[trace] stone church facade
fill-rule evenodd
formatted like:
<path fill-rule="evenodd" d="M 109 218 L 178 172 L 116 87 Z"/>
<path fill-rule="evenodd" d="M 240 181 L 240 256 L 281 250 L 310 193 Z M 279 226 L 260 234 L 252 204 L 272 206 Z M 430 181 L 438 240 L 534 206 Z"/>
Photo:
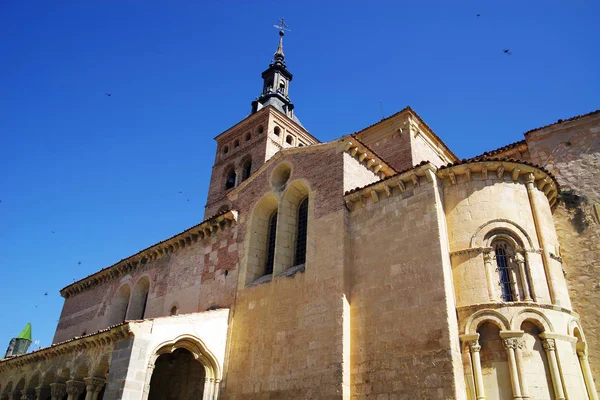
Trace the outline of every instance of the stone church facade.
<path fill-rule="evenodd" d="M 323 144 L 299 122 L 289 96 L 292 75 L 286 67 L 280 31 L 279 47 L 263 77 L 262 95 L 252 103 L 252 114 L 215 138 L 217 149 L 203 222 L 61 289 L 65 302 L 51 347 L 0 361 L 0 400 L 311 399 L 598 399 L 596 378 L 600 375 L 600 274 L 600 111 L 580 116 L 526 132 L 523 140 L 467 160 L 460 160 L 412 109 L 407 108 L 360 131 Z"/>

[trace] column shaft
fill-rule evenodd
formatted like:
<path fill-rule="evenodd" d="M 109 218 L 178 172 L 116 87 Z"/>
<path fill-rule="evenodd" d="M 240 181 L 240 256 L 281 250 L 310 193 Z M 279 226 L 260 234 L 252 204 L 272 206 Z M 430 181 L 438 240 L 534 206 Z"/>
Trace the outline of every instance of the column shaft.
<path fill-rule="evenodd" d="M 485 400 L 485 392 L 484 388 L 483 377 L 481 368 L 480 353 L 481 347 L 476 340 L 475 342 L 471 342 L 469 346 L 470 350 L 471 358 L 473 366 L 473 370 L 475 383 L 476 397 L 477 400 Z"/>
<path fill-rule="evenodd" d="M 515 259 L 518 265 L 521 284 L 523 292 L 524 297 L 523 301 L 531 301 L 532 299 L 530 295 L 529 286 L 526 270 L 524 257 L 521 254 L 517 253 Z"/>
<path fill-rule="evenodd" d="M 549 246 L 546 240 L 545 235 L 542 229 L 540 222 L 541 217 L 535 194 L 536 189 L 534 185 L 535 179 L 533 173 L 527 174 L 526 186 L 530 203 L 539 244 L 542 249 L 542 258 L 551 301 L 554 304 L 558 304 L 556 299 L 555 284 L 553 277 L 550 270 L 551 260 L 548 253 L 548 248 Z"/>
<path fill-rule="evenodd" d="M 579 351 L 577 352 L 580 365 L 582 370 L 587 392 L 590 400 L 599 400 L 595 386 L 593 377 L 587 356 L 587 351 Z"/>
<path fill-rule="evenodd" d="M 483 254 L 484 260 L 484 266 L 486 277 L 487 286 L 488 292 L 488 297 L 490 301 L 495 301 L 494 283 L 493 276 L 492 261 L 491 252 L 486 252 Z"/>
<path fill-rule="evenodd" d="M 550 366 L 551 375 L 555 396 L 556 400 L 565 400 L 565 396 L 564 393 L 557 360 L 555 350 L 555 344 L 554 339 L 542 339 L 542 343 L 547 355 Z"/>
<path fill-rule="evenodd" d="M 528 391 L 528 387 L 525 376 L 525 367 L 523 363 L 523 359 L 522 350 L 525 344 L 523 340 L 519 340 L 517 343 L 517 347 L 515 350 L 515 354 L 520 385 L 521 389 L 521 393 L 522 399 L 529 399 L 530 397 Z"/>
<path fill-rule="evenodd" d="M 522 398 L 521 394 L 519 378 L 515 354 L 515 349 L 517 345 L 516 339 L 512 338 L 503 339 L 503 343 L 505 348 L 507 352 L 512 391 L 513 395 L 513 399 L 520 399 Z"/>

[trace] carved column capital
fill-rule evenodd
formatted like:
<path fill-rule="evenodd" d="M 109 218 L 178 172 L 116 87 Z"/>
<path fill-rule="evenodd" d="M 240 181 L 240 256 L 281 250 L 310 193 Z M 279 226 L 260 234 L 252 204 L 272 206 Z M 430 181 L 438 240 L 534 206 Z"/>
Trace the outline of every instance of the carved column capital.
<path fill-rule="evenodd" d="M 518 339 L 514 338 L 507 338 L 503 339 L 503 345 L 505 349 L 516 349 L 518 346 Z"/>
<path fill-rule="evenodd" d="M 555 341 L 556 340 L 547 338 L 541 340 L 543 348 L 547 351 L 555 351 Z"/>
<path fill-rule="evenodd" d="M 77 397 L 82 393 L 84 392 L 86 386 L 85 382 L 76 380 L 70 380 L 66 382 L 66 390 L 67 394 L 72 395 L 75 397 Z"/>
<path fill-rule="evenodd" d="M 91 392 L 97 393 L 101 391 L 105 384 L 106 380 L 102 378 L 96 377 L 88 377 L 84 379 L 86 387 L 86 391 Z"/>
<path fill-rule="evenodd" d="M 483 253 L 484 263 L 492 263 L 492 252 L 490 251 L 484 251 Z"/>
<path fill-rule="evenodd" d="M 525 182 L 529 184 L 533 184 L 535 182 L 535 178 L 534 174 L 530 172 L 530 173 L 525 174 Z"/>
<path fill-rule="evenodd" d="M 62 383 L 52 383 L 50 384 L 51 392 L 51 396 L 54 398 L 58 398 L 62 399 L 66 393 L 66 384 Z"/>

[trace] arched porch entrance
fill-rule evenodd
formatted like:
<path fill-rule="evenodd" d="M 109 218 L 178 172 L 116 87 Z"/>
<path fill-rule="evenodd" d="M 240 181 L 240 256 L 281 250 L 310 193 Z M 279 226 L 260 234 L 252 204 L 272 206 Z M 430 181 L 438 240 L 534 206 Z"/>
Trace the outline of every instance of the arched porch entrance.
<path fill-rule="evenodd" d="M 221 378 L 221 371 L 217 360 L 199 339 L 190 336 L 186 336 L 164 344 L 157 350 L 149 366 L 145 399 L 150 400 L 217 400 L 219 385 Z"/>

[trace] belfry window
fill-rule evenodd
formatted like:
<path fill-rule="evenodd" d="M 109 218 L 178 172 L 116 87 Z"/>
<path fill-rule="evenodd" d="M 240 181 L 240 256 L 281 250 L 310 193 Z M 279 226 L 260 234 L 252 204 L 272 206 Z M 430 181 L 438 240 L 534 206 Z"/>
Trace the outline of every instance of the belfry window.
<path fill-rule="evenodd" d="M 245 161 L 242 167 L 242 181 L 244 181 L 250 177 L 251 173 L 252 162 L 251 159 L 249 159 Z"/>
<path fill-rule="evenodd" d="M 234 168 L 231 168 L 227 173 L 226 177 L 225 188 L 226 189 L 230 189 L 234 187 L 236 182 L 236 173 Z"/>
<path fill-rule="evenodd" d="M 275 252 L 276 234 L 277 220 L 277 210 L 271 216 L 269 220 L 269 227 L 267 239 L 267 249 L 265 267 L 265 276 L 273 273 L 274 260 Z"/>
<path fill-rule="evenodd" d="M 514 255 L 514 251 L 508 243 L 502 240 L 494 243 L 494 248 L 498 274 L 499 274 L 499 282 L 501 290 L 502 298 L 505 301 L 513 301 L 517 300 L 514 288 L 515 282 L 513 276 L 513 272 L 512 259 Z"/>
<path fill-rule="evenodd" d="M 300 204 L 298 208 L 297 226 L 295 251 L 294 260 L 294 265 L 300 265 L 305 263 L 306 259 L 307 235 L 308 209 L 308 197 L 306 197 Z"/>

